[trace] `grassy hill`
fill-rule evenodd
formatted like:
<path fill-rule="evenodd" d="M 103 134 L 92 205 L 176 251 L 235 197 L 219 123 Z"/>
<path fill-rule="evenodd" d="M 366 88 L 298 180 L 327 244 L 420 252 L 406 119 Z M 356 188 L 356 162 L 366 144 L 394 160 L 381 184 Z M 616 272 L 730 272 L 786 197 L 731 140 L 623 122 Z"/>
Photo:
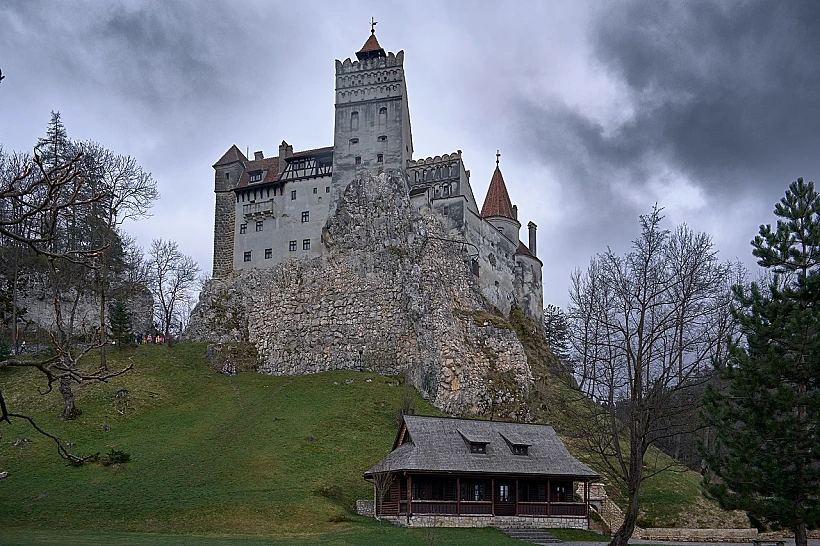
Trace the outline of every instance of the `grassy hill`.
<path fill-rule="evenodd" d="M 35 390 L 42 382 L 37 374 L 23 369 L 0 369 L 0 382 L 12 407 L 35 414 L 42 426 L 73 443 L 74 452 L 81 455 L 118 449 L 131 455 L 130 463 L 108 466 L 95 464 L 73 467 L 60 459 L 52 442 L 36 433 L 23 421 L 0 425 L 0 471 L 9 471 L 9 478 L 0 481 L 0 544 L 65 543 L 101 543 L 144 544 L 160 542 L 154 532 L 166 535 L 161 542 L 171 544 L 175 535 L 185 535 L 184 544 L 252 544 L 265 535 L 265 543 L 342 544 L 517 544 L 494 530 L 409 530 L 380 525 L 353 514 L 354 500 L 372 497 L 372 489 L 361 477 L 363 471 L 388 452 L 394 439 L 396 414 L 406 390 L 395 378 L 350 371 L 339 371 L 299 377 L 274 377 L 248 373 L 229 378 L 211 371 L 205 363 L 205 345 L 183 344 L 172 347 L 152 346 L 109 352 L 109 368 L 132 360 L 135 370 L 104 384 L 86 383 L 77 389 L 77 404 L 83 412 L 78 421 L 57 421 L 61 403 L 58 392 L 42 397 Z M 662 489 L 653 511 L 670 512 L 679 499 L 666 499 Z M 414 393 L 417 413 L 434 415 L 438 412 Z M 129 392 L 126 397 L 115 397 L 122 388 Z M 13 446 L 23 436 L 32 441 Z"/>

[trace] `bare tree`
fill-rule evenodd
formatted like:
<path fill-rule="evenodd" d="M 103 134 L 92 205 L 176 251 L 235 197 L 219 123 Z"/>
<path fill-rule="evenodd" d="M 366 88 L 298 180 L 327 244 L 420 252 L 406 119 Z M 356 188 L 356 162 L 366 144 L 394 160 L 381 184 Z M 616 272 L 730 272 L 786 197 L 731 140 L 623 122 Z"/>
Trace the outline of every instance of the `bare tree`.
<path fill-rule="evenodd" d="M 73 306 L 67 317 L 63 312 L 63 296 L 64 282 L 72 273 L 83 272 L 98 267 L 98 258 L 105 249 L 62 238 L 60 230 L 66 225 L 66 217 L 75 215 L 77 209 L 100 201 L 104 195 L 99 193 L 89 193 L 85 179 L 79 175 L 78 165 L 81 159 L 79 154 L 62 162 L 56 161 L 49 166 L 36 152 L 22 170 L 9 176 L 0 177 L 0 203 L 11 203 L 0 219 L 0 238 L 20 244 L 47 260 L 54 290 L 55 330 L 50 334 L 54 354 L 41 360 L 25 360 L 13 358 L 0 362 L 0 366 L 29 367 L 40 371 L 46 381 L 46 387 L 40 390 L 41 394 L 48 394 L 57 383 L 65 401 L 64 416 L 69 417 L 76 414 L 70 385 L 87 381 L 103 381 L 126 372 L 130 366 L 115 373 L 85 372 L 80 369 L 79 362 L 95 345 L 87 346 L 78 351 L 73 345 Z M 0 422 L 11 424 L 12 417 L 26 420 L 39 432 L 54 440 L 62 457 L 76 461 L 87 460 L 71 454 L 68 448 L 60 439 L 41 428 L 31 416 L 10 410 L 0 388 Z M 74 303 L 79 296 L 79 288 L 74 288 Z"/>
<path fill-rule="evenodd" d="M 375 518 L 380 520 L 380 516 L 383 515 L 383 505 L 385 497 L 387 496 L 395 480 L 395 474 L 388 472 L 377 472 L 373 474 L 374 493 L 375 497 L 374 514 Z"/>
<path fill-rule="evenodd" d="M 610 250 L 593 258 L 587 271 L 573 273 L 568 317 L 575 359 L 578 391 L 589 403 L 570 405 L 581 414 L 582 438 L 591 452 L 598 456 L 613 478 L 621 482 L 629 496 L 623 524 L 613 536 L 611 545 L 626 545 L 634 530 L 638 515 L 638 495 L 642 482 L 659 471 L 645 473 L 644 459 L 649 447 L 661 440 L 681 433 L 698 421 L 685 418 L 695 415 L 699 404 L 686 394 L 710 378 L 712 359 L 725 351 L 724 342 L 732 327 L 730 316 L 730 265 L 719 262 L 709 235 L 694 232 L 684 225 L 671 232 L 661 229 L 662 211 L 656 207 L 651 213 L 640 217 L 641 235 L 634 241 L 632 251 L 621 257 Z"/>
<path fill-rule="evenodd" d="M 198 264 L 191 257 L 181 253 L 176 242 L 157 239 L 152 242 L 148 253 L 147 268 L 149 287 L 153 295 L 156 304 L 155 311 L 155 317 L 158 322 L 160 330 L 167 339 L 176 330 L 180 330 L 187 321 L 187 317 L 182 315 L 189 310 L 185 304 L 195 298 L 194 290 L 197 284 L 199 269 Z"/>

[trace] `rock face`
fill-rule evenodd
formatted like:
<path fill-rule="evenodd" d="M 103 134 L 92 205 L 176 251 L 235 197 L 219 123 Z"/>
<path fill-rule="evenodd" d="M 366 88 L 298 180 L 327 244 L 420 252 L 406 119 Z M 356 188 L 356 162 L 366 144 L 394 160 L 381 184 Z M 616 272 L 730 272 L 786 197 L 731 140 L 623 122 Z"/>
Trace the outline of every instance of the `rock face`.
<path fill-rule="evenodd" d="M 411 211 L 406 182 L 398 172 L 374 176 L 362 170 L 344 191 L 336 209 L 326 222 L 322 237 L 327 253 L 310 260 L 292 260 L 270 268 L 237 272 L 212 280 L 202 292 L 185 337 L 189 339 L 227 343 L 248 341 L 256 345 L 259 356 L 258 372 L 277 375 L 314 373 L 334 369 L 368 370 L 386 374 L 404 374 L 423 396 L 448 413 L 471 414 L 487 412 L 493 401 L 515 402 L 525 399 L 532 377 L 522 345 L 512 330 L 505 328 L 506 320 L 491 314 L 469 269 L 469 248 L 458 241 L 447 240 L 439 220 L 434 215 L 420 215 Z"/>

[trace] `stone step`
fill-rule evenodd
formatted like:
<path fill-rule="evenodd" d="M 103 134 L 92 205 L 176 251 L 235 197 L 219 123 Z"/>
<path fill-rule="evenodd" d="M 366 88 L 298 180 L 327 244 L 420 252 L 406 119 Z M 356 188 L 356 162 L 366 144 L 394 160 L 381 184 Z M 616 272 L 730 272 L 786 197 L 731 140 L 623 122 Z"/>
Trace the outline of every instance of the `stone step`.
<path fill-rule="evenodd" d="M 512 538 L 515 538 L 536 545 L 547 545 L 561 543 L 561 541 L 546 531 L 542 529 L 510 528 L 500 528 L 500 530 Z"/>

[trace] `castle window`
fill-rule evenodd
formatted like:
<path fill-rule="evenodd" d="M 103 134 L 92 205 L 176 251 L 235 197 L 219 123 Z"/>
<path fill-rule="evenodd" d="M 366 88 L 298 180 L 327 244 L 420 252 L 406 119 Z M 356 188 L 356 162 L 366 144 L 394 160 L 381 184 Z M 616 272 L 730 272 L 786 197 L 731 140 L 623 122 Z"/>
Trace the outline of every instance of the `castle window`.
<path fill-rule="evenodd" d="M 252 251 L 246 251 L 244 252 L 243 261 L 246 262 L 250 262 L 252 257 Z"/>
<path fill-rule="evenodd" d="M 262 180 L 262 171 L 256 171 L 249 173 L 249 182 L 253 183 L 254 182 L 258 182 Z"/>
<path fill-rule="evenodd" d="M 289 242 L 289 251 L 296 251 L 297 240 L 293 240 Z"/>
<path fill-rule="evenodd" d="M 225 179 L 228 180 L 230 179 L 230 173 L 226 172 L 225 175 Z"/>
<path fill-rule="evenodd" d="M 296 200 L 296 190 L 292 190 L 291 193 L 291 200 Z"/>
<path fill-rule="evenodd" d="M 309 222 L 309 212 L 307 211 L 303 211 L 301 217 L 301 222 L 304 223 Z"/>
<path fill-rule="evenodd" d="M 356 156 L 354 161 L 355 165 L 361 165 L 361 158 L 360 156 Z"/>
<path fill-rule="evenodd" d="M 304 239 L 303 242 L 303 250 L 310 250 L 310 239 Z"/>
<path fill-rule="evenodd" d="M 474 276 L 479 277 L 480 275 L 480 267 L 478 262 L 476 259 L 472 259 L 471 262 L 471 271 Z"/>
<path fill-rule="evenodd" d="M 443 208 L 443 213 L 446 217 L 449 213 L 449 206 L 445 205 Z"/>
<path fill-rule="evenodd" d="M 377 163 L 383 163 L 383 154 L 377 154 Z"/>
<path fill-rule="evenodd" d="M 240 224 L 240 234 L 245 234 L 247 231 L 247 224 L 243 223 L 244 224 Z"/>
<path fill-rule="evenodd" d="M 330 186 L 327 186 L 326 189 L 326 193 L 330 193 Z"/>
<path fill-rule="evenodd" d="M 352 145 L 356 145 L 359 143 L 359 139 L 357 138 L 353 138 L 349 140 L 349 143 L 352 147 Z"/>
<path fill-rule="evenodd" d="M 257 232 L 259 232 L 263 231 L 264 227 L 264 222 L 260 220 L 261 221 L 256 221 L 256 225 L 255 227 Z"/>
<path fill-rule="evenodd" d="M 387 136 L 385 135 L 381 135 L 377 137 L 378 142 L 386 142 L 387 140 Z"/>
<path fill-rule="evenodd" d="M 314 187 L 313 190 L 313 194 L 317 194 L 318 190 L 318 188 Z"/>
<path fill-rule="evenodd" d="M 265 248 L 265 253 L 264 255 L 265 259 L 271 259 L 272 257 L 272 250 L 271 248 L 267 248 L 266 250 Z"/>
<path fill-rule="evenodd" d="M 359 112 L 355 111 L 351 113 L 350 130 L 353 131 L 357 131 L 359 128 Z"/>
<path fill-rule="evenodd" d="M 379 125 L 381 126 L 386 125 L 387 115 L 387 108 L 382 106 L 379 110 Z"/>

